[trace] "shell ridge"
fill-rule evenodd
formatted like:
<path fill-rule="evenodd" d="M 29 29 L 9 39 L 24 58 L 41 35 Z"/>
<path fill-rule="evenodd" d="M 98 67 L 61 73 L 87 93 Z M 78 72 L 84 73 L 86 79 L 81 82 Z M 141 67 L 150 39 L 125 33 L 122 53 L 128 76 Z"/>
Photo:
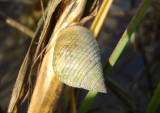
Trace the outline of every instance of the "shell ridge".
<path fill-rule="evenodd" d="M 100 83 L 98 81 L 101 80 L 103 84 L 100 84 L 102 86 L 100 88 L 98 87 L 98 91 L 101 92 L 106 93 L 106 89 L 105 82 L 103 76 L 101 76 L 98 80 L 97 78 L 97 82 L 95 84 L 93 88 L 94 90 L 96 88 L 97 89 L 95 86 L 98 86 L 97 84 L 98 82 L 98 84 Z"/>
<path fill-rule="evenodd" d="M 84 42 L 85 41 L 87 40 L 87 38 L 84 38 L 82 37 L 82 39 L 80 38 L 77 39 L 80 40 L 81 43 L 82 41 Z M 74 33 L 73 32 L 71 33 L 69 35 L 73 34 L 75 36 L 76 34 L 78 35 L 77 33 L 74 32 Z M 59 69 L 63 67 L 64 68 L 65 65 L 62 64 L 63 66 L 59 66 L 60 68 Z M 66 42 L 68 40 L 69 37 L 65 38 Z M 66 64 L 72 63 L 72 59 L 68 59 L 71 60 L 71 62 L 68 63 L 68 62 Z M 63 79 L 65 79 L 67 76 L 63 76 Z M 61 34 L 61 37 L 63 37 L 64 36 L 64 34 Z M 66 49 L 66 48 L 62 48 L 62 50 L 59 50 L 59 51 L 62 51 L 63 49 Z M 62 72 L 62 75 L 67 75 L 67 74 L 63 74 L 63 72 Z M 71 67 L 68 65 L 66 67 Z M 86 44 L 86 43 L 83 43 L 83 45 Z M 91 40 L 89 41 L 90 44 Z M 76 52 L 78 49 L 75 50 Z M 82 46 L 82 45 L 79 45 L 79 46 Z M 59 62 L 59 60 L 56 61 Z M 57 65 L 60 65 L 60 64 L 57 64 Z M 63 71 L 66 72 L 66 70 Z M 73 39 L 75 39 L 74 37 Z M 79 59 L 77 59 L 78 61 Z M 63 44 L 63 42 L 62 43 Z M 75 56 L 76 57 L 76 55 Z M 68 71 L 67 72 L 68 73 Z M 67 30 L 66 30 L 67 31 Z M 87 37 L 87 36 L 86 36 Z M 63 41 L 63 40 L 62 41 Z M 75 41 L 74 41 L 75 42 Z M 87 43 L 88 44 L 88 43 Z M 63 46 L 63 45 L 62 45 Z M 68 49 L 67 49 L 68 50 Z M 74 50 L 74 49 L 73 49 Z M 74 61 L 74 60 L 73 60 Z M 73 67 L 73 66 L 72 66 Z M 67 69 L 67 68 L 66 68 Z M 58 71 L 59 71 L 59 70 Z M 63 80 L 62 81 L 63 81 Z"/>
<path fill-rule="evenodd" d="M 100 52 L 97 41 L 96 40 L 93 35 L 89 30 L 84 27 L 80 26 L 72 26 L 64 29 L 61 31 L 63 32 L 56 36 L 60 36 L 56 43 L 53 58 L 54 58 L 53 63 L 53 67 L 57 77 L 59 80 L 70 86 L 77 87 L 90 90 L 96 91 L 105 92 L 105 88 L 104 81 L 103 77 L 102 66 L 100 62 L 101 60 L 100 56 Z"/>
<path fill-rule="evenodd" d="M 75 65 L 74 58 L 75 60 L 75 55 L 71 53 L 73 52 L 71 51 L 70 52 L 72 55 L 73 56 L 69 55 L 64 56 L 69 58 L 68 59 L 65 63 L 64 67 L 65 69 L 65 73 L 64 73 L 66 76 L 67 77 L 69 77 L 69 75 L 71 76 L 69 73 L 71 72 L 68 70 L 72 70 L 72 68 L 70 64 L 72 64 L 72 66 Z M 79 50 L 77 49 L 73 49 L 75 48 L 71 49 L 75 51 L 74 52 L 77 52 Z M 75 38 L 75 42 L 76 44 L 76 40 Z M 74 63 L 74 64 L 73 65 L 73 63 Z M 67 78 L 65 78 L 65 79 L 66 79 Z M 67 76 L 67 75 L 68 75 L 68 76 Z"/>
<path fill-rule="evenodd" d="M 79 61 L 80 63 L 78 66 L 80 66 L 76 69 L 79 69 L 75 71 L 74 74 L 77 75 L 79 73 L 80 73 L 81 70 L 85 64 L 85 59 L 90 53 L 86 51 L 91 47 L 89 46 L 85 46 L 81 52 L 83 51 L 82 57 L 83 56 L 82 58 L 81 56 L 81 62 L 79 60 L 78 58 L 77 61 Z M 76 82 L 75 78 L 79 77 L 77 76 L 75 76 L 72 78 L 74 81 L 75 82 Z M 91 41 L 92 43 L 91 37 L 89 41 L 88 42 L 88 43 L 85 44 L 88 45 Z M 72 83 L 74 84 L 76 83 Z M 84 37 L 84 39 L 85 39 L 85 38 Z M 85 53 L 85 54 L 84 55 L 84 53 Z M 86 55 L 86 53 L 87 53 L 87 54 Z"/>
<path fill-rule="evenodd" d="M 94 64 L 90 69 L 91 70 L 86 73 L 86 76 L 85 75 L 81 83 L 80 84 L 81 87 L 84 87 L 85 84 L 83 84 L 87 82 L 85 80 L 87 79 L 85 78 L 90 76 L 87 76 L 88 74 L 92 69 L 94 67 L 95 67 L 98 62 L 97 62 L 95 63 Z"/>
<path fill-rule="evenodd" d="M 59 61 L 61 60 L 65 60 L 66 61 L 66 59 L 65 59 L 61 56 L 65 56 L 64 53 L 64 49 L 65 51 L 65 52 L 70 49 L 72 48 L 68 47 L 69 45 L 68 46 L 64 48 L 64 43 L 67 42 L 68 44 L 68 40 L 69 39 L 65 38 L 63 40 L 62 39 L 63 37 L 62 38 L 63 35 L 59 38 L 60 42 L 59 40 L 60 43 L 57 44 L 56 42 L 56 46 L 57 48 L 55 48 L 57 51 L 56 55 L 57 53 L 61 54 L 59 56 L 59 60 L 57 57 L 58 57 L 57 55 L 55 60 L 56 60 L 55 63 L 56 61 L 56 65 L 60 65 L 58 66 L 59 68 L 57 70 L 60 75 L 64 72 L 62 71 L 66 71 L 64 70 L 60 71 L 60 69 L 63 69 L 61 68 L 66 69 L 64 68 L 65 66 L 63 63 L 65 62 L 62 63 L 58 63 L 63 61 Z M 70 35 L 73 33 L 69 33 L 66 35 Z M 66 76 L 62 76 L 63 78 L 62 79 L 66 78 L 64 77 Z M 63 41 L 61 43 L 61 40 Z M 73 48 L 72 45 L 71 47 Z M 58 48 L 58 50 L 56 49 Z"/>
<path fill-rule="evenodd" d="M 87 68 L 90 63 L 90 62 L 87 61 L 90 60 L 92 58 L 93 54 L 96 54 L 96 52 L 93 52 L 93 46 L 96 46 L 93 44 L 88 47 L 90 48 L 86 50 L 86 54 L 87 53 L 84 57 L 83 55 L 83 61 L 80 66 L 79 69 L 78 73 L 77 71 L 77 76 L 74 77 L 74 85 L 76 82 L 78 78 L 79 80 L 79 76 L 83 76 L 81 75 L 85 76 L 86 74 L 85 75 L 86 72 L 84 71 L 88 71 L 88 68 Z M 82 70 L 83 70 L 83 71 L 82 72 Z M 82 82 L 82 81 L 81 80 L 81 82 Z"/>
<path fill-rule="evenodd" d="M 74 61 L 74 65 L 73 65 L 69 68 L 71 69 L 66 71 L 69 73 L 72 72 L 72 75 L 76 75 L 76 71 L 78 71 L 80 70 L 78 66 L 80 66 L 83 62 L 84 59 L 81 59 L 84 54 L 79 54 L 83 52 L 79 51 L 79 53 L 77 54 L 71 63 L 72 65 Z M 80 56 L 79 58 L 76 58 L 77 55 L 81 55 Z M 73 76 L 72 79 L 75 80 L 73 79 L 77 76 Z M 74 67 L 74 71 L 72 70 Z M 87 55 L 86 54 L 86 56 L 87 56 Z M 80 63 L 80 61 L 81 61 L 81 62 Z M 79 70 L 77 70 L 77 69 L 78 69 Z M 74 83 L 73 82 L 73 84 L 74 84 Z"/>
<path fill-rule="evenodd" d="M 97 45 L 96 41 L 92 41 L 95 39 L 93 38 L 89 38 L 91 39 L 88 45 L 89 48 L 85 49 L 85 52 L 89 53 L 88 54 L 88 55 L 83 57 L 84 62 L 88 61 L 88 60 L 92 59 L 93 55 L 94 54 L 90 54 L 92 53 L 96 54 L 97 51 L 93 51 L 94 49 Z M 85 62 L 82 66 L 81 64 L 81 67 L 78 68 L 80 68 L 78 72 L 77 71 L 78 75 L 74 77 L 74 83 L 75 85 L 78 78 L 79 80 L 79 76 L 82 76 L 82 73 L 84 77 L 82 79 L 84 78 L 87 72 L 83 72 L 88 70 L 86 68 L 88 67 L 89 63 L 86 64 Z"/>
<path fill-rule="evenodd" d="M 102 76 L 100 76 L 99 75 L 101 72 L 102 71 L 97 68 L 99 67 L 96 67 L 95 71 L 95 75 L 97 76 L 94 76 L 92 82 L 91 80 L 92 87 L 93 85 L 92 89 L 94 89 L 94 86 L 98 81 L 101 77 L 103 77 L 103 73 Z"/>
<path fill-rule="evenodd" d="M 88 60 L 91 60 L 93 62 L 91 58 L 93 58 L 94 55 L 96 55 L 96 51 L 93 55 L 91 53 L 90 55 L 90 59 Z M 84 69 L 86 69 L 86 68 L 85 66 Z M 87 74 L 88 73 L 84 74 L 87 75 Z M 86 66 L 88 66 L 87 64 Z M 88 71 L 88 72 L 89 72 L 90 71 Z M 86 70 L 86 71 L 87 71 L 87 70 Z"/>
<path fill-rule="evenodd" d="M 76 61 L 79 61 L 79 60 L 83 56 L 83 54 L 81 54 L 82 52 L 81 52 L 83 50 L 77 49 L 76 51 L 73 51 L 74 54 L 74 52 L 77 53 L 74 57 L 73 60 L 70 63 L 72 64 L 74 61 L 76 65 L 76 67 L 74 67 L 75 65 L 73 65 L 70 67 L 70 70 L 67 70 L 68 73 L 70 73 L 72 70 L 73 67 L 76 69 L 77 68 L 77 66 L 79 66 L 80 64 L 78 65 L 78 63 Z M 85 43 L 83 43 L 83 45 L 80 44 L 79 42 L 78 45 L 80 47 L 84 48 L 85 47 Z M 72 72 L 73 75 L 75 73 L 76 70 L 75 70 Z M 79 58 L 76 58 L 76 56 L 79 56 Z M 85 42 L 85 41 L 84 41 Z M 77 52 L 78 52 L 78 53 Z M 80 55 L 80 56 L 79 56 Z M 77 64 L 76 63 L 77 63 Z"/>

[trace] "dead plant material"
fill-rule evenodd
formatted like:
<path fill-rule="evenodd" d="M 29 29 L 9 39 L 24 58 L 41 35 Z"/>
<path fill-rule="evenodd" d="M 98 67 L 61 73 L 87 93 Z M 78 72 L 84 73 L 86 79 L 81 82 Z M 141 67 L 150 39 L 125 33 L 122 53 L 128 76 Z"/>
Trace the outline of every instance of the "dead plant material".
<path fill-rule="evenodd" d="M 8 110 L 8 113 L 13 113 L 13 112 L 23 101 L 28 93 L 31 97 L 31 101 L 29 106 L 28 113 L 49 113 L 54 112 L 56 111 L 59 100 L 63 91 L 64 84 L 57 79 L 53 70 L 53 66 L 52 66 L 54 47 L 56 41 L 57 35 L 62 29 L 67 27 L 70 26 L 84 24 L 90 19 L 94 16 L 96 15 L 98 4 L 98 0 L 88 0 L 90 1 L 82 0 L 69 0 L 71 1 L 65 0 L 50 0 L 47 7 L 45 11 L 45 17 L 46 19 L 44 23 L 42 17 L 39 23 L 38 27 L 25 58 L 22 65 L 20 70 L 18 76 L 12 95 Z M 42 27 L 43 25 L 43 29 L 42 31 Z M 32 90 L 33 88 L 33 92 L 32 94 Z"/>
<path fill-rule="evenodd" d="M 0 19 L 5 22 L 5 23 L 18 30 L 25 34 L 31 38 L 33 38 L 34 34 L 34 32 L 28 28 L 21 24 L 15 20 L 11 19 L 13 18 L 8 17 L 4 14 L 1 12 L 0 13 Z"/>

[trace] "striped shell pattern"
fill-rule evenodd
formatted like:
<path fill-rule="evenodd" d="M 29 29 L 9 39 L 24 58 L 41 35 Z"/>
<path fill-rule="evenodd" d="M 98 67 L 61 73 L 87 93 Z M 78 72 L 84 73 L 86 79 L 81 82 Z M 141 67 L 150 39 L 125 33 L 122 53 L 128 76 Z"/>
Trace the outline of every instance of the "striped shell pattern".
<path fill-rule="evenodd" d="M 70 86 L 74 87 L 83 88 L 88 90 L 101 92 L 106 93 L 106 89 L 103 76 L 103 73 L 99 49 L 97 42 L 93 35 L 87 28 L 80 26 L 71 26 L 73 27 L 69 27 L 65 28 L 58 33 L 58 38 L 57 38 L 54 50 L 53 59 L 53 69 L 56 74 L 57 78 L 64 83 Z"/>

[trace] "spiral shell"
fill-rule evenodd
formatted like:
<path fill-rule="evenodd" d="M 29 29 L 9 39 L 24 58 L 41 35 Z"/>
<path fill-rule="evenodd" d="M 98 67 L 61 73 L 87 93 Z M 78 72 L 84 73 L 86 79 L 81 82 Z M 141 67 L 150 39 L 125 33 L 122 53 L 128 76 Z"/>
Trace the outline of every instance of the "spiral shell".
<path fill-rule="evenodd" d="M 84 27 L 80 26 L 71 26 L 73 27 L 69 27 L 62 30 L 58 34 L 54 50 L 53 59 L 53 69 L 56 74 L 57 78 L 64 83 L 70 86 L 87 89 L 88 90 L 96 91 L 101 92 L 106 92 L 106 89 L 103 76 L 103 72 L 102 68 L 101 61 L 98 44 L 93 35 L 89 30 Z"/>

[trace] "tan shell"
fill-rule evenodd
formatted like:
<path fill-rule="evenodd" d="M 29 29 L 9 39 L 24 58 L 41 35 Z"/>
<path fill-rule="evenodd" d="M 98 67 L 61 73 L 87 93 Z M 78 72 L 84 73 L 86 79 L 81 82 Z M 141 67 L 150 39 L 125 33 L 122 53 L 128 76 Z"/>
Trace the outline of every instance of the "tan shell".
<path fill-rule="evenodd" d="M 64 83 L 70 86 L 87 89 L 88 90 L 96 91 L 101 92 L 106 92 L 106 89 L 104 81 L 102 68 L 100 55 L 98 45 L 94 37 L 90 31 L 84 27 L 80 26 L 72 26 L 61 30 L 58 36 L 55 46 L 53 58 L 53 66 L 54 72 L 55 72 L 58 79 Z"/>

